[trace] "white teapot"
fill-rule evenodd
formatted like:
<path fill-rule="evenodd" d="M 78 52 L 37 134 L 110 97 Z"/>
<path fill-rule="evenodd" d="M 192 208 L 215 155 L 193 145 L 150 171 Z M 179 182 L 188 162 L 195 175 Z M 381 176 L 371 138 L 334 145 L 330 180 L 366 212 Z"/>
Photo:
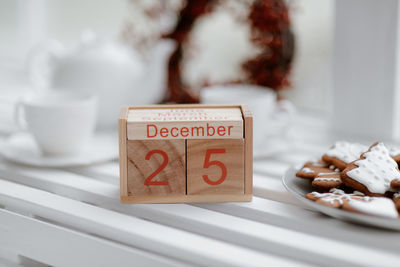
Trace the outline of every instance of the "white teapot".
<path fill-rule="evenodd" d="M 173 43 L 169 41 L 162 41 L 155 47 L 147 60 L 143 60 L 136 51 L 120 43 L 101 41 L 92 34 L 86 34 L 77 46 L 70 48 L 66 48 L 56 41 L 52 41 L 38 47 L 32 52 L 29 62 L 29 71 L 31 80 L 34 87 L 40 89 L 60 89 L 77 90 L 97 95 L 99 103 L 99 109 L 98 116 L 99 128 L 108 128 L 116 125 L 120 106 L 127 105 L 151 104 L 161 101 L 165 92 L 166 62 L 174 47 Z"/>

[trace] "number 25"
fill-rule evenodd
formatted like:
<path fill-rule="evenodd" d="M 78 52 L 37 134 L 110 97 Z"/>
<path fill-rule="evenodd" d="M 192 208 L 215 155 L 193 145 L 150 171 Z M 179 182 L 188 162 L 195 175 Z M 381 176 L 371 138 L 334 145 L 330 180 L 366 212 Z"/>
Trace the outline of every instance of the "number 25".
<path fill-rule="evenodd" d="M 218 166 L 221 170 L 221 176 L 218 180 L 214 181 L 209 178 L 208 175 L 203 175 L 203 180 L 207 183 L 211 185 L 218 185 L 222 183 L 226 179 L 227 173 L 227 169 L 225 165 L 221 161 L 215 160 L 210 161 L 211 154 L 222 154 L 226 153 L 226 149 L 207 149 L 205 158 L 203 166 L 206 169 L 214 165 Z M 168 156 L 166 152 L 161 150 L 150 150 L 146 155 L 145 160 L 149 160 L 153 154 L 159 154 L 163 156 L 163 161 L 160 167 L 151 174 L 145 179 L 144 185 L 168 185 L 168 181 L 151 181 L 156 176 L 167 166 L 168 162 Z"/>

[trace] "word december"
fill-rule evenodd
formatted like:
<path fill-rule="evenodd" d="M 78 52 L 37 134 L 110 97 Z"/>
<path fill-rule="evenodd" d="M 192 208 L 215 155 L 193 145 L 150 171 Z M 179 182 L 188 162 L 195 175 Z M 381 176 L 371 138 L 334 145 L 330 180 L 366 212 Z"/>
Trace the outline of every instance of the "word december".
<path fill-rule="evenodd" d="M 210 126 L 207 122 L 206 126 L 196 126 L 188 127 L 184 126 L 180 127 L 159 127 L 153 124 L 147 124 L 147 138 L 153 138 L 159 136 L 166 138 L 171 136 L 172 137 L 189 137 L 212 136 L 231 136 L 231 131 L 234 126 L 217 126 L 219 127 Z"/>

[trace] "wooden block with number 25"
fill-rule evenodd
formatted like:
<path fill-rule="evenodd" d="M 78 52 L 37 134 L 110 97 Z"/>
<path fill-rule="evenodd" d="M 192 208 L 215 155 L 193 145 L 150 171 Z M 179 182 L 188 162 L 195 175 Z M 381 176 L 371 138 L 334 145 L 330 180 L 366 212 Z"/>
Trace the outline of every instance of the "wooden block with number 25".
<path fill-rule="evenodd" d="M 119 122 L 121 194 L 121 203 L 168 203 L 250 201 L 252 196 L 252 119 L 250 111 L 244 106 L 171 105 L 163 106 L 130 107 L 122 109 Z"/>

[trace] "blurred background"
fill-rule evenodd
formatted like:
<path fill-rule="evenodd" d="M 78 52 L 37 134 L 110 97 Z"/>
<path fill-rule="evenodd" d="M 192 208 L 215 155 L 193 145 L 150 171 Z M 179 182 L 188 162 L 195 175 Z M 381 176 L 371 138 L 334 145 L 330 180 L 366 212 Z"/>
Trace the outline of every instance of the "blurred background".
<path fill-rule="evenodd" d="M 30 77 L 33 67 L 29 57 L 38 56 L 31 54 L 45 52 L 40 50 L 50 49 L 49 40 L 56 40 L 67 50 L 80 43 L 85 36 L 93 33 L 94 37 L 86 36 L 86 38 L 97 38 L 103 42 L 118 42 L 129 47 L 144 61 L 148 61 L 161 41 L 163 36 L 173 31 L 179 18 L 180 12 L 185 5 L 185 1 L 177 0 L 156 1 L 134 0 L 97 1 L 91 0 L 54 1 L 44 0 L 26 1 L 0 0 L 0 94 L 8 96 L 17 94 L 38 85 Z M 290 18 L 290 28 L 296 38 L 291 69 L 287 74 L 289 83 L 282 86 L 282 95 L 301 108 L 327 112 L 330 86 L 330 75 L 333 33 L 333 0 L 302 0 L 285 2 Z M 207 30 L 213 34 L 212 23 L 222 24 L 221 29 L 235 27 L 234 23 L 241 24 L 240 18 L 224 18 L 224 14 L 215 7 L 217 15 L 207 15 L 209 22 L 203 22 L 204 27 L 199 34 L 207 35 Z M 186 72 L 192 83 L 198 85 L 203 77 L 194 77 L 199 72 L 189 61 Z M 226 62 L 218 62 L 218 68 L 231 64 L 229 49 L 235 51 L 234 45 L 224 47 L 227 51 Z M 236 1 L 242 12 L 247 12 L 252 1 Z M 137 94 L 146 93 L 139 88 L 131 88 Z M 230 5 L 222 1 L 216 1 L 218 6 Z M 226 73 L 221 73 L 221 80 L 225 79 Z M 235 77 L 229 77 L 225 80 L 235 81 Z M 276 10 L 277 15 L 283 10 Z M 156 62 L 161 65 L 167 62 Z M 198 24 L 202 23 L 199 17 Z M 248 45 L 249 50 L 254 49 Z M 155 92 L 160 94 L 162 90 Z M 102 56 L 100 51 L 98 56 Z"/>
<path fill-rule="evenodd" d="M 10 130 L 13 126 L 12 112 L 14 100 L 27 92 L 64 88 L 91 92 L 100 96 L 99 126 L 110 127 L 119 106 L 126 104 L 171 103 L 194 103 L 199 102 L 202 88 L 213 85 L 252 84 L 277 92 L 277 99 L 288 99 L 300 112 L 328 118 L 337 116 L 331 120 L 338 130 L 348 128 L 347 134 L 362 134 L 371 129 L 371 136 L 396 139 L 400 132 L 394 122 L 400 113 L 391 101 L 392 96 L 379 102 L 384 112 L 373 118 L 379 121 L 382 116 L 389 116 L 380 127 L 386 131 L 378 131 L 362 126 L 363 132 L 349 129 L 353 122 L 345 120 L 353 106 L 349 103 L 337 103 L 351 91 L 346 85 L 351 85 L 355 90 L 353 96 L 375 89 L 367 88 L 370 80 L 375 81 L 375 69 L 393 68 L 388 61 L 364 63 L 358 60 L 368 54 L 374 58 L 393 57 L 397 44 L 396 36 L 397 22 L 397 1 L 392 0 L 381 6 L 377 1 L 288 0 L 284 1 L 255 0 L 217 1 L 208 0 L 195 1 L 173 0 L 158 1 L 134 0 L 72 0 L 68 1 L 54 0 L 0 0 L 0 71 L 1 129 Z M 387 71 L 377 78 L 384 80 L 395 80 L 396 74 Z M 365 77 L 365 84 L 356 84 L 358 77 Z M 396 86 L 390 85 L 389 93 L 393 95 Z M 365 114 L 354 115 L 359 121 Z M 363 72 L 365 66 L 371 67 L 370 71 Z M 377 83 L 374 87 L 387 86 Z M 341 84 L 339 89 L 334 85 Z"/>

